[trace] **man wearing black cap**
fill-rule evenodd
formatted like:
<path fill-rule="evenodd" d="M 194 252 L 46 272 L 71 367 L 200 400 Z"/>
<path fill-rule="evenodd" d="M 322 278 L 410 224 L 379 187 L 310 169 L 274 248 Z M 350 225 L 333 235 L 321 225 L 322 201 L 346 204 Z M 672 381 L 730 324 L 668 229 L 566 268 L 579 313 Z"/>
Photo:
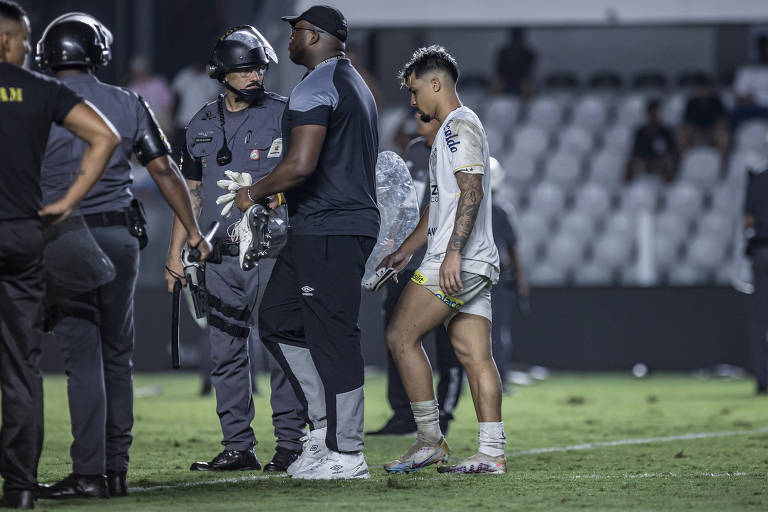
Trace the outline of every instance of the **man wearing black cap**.
<path fill-rule="evenodd" d="M 281 124 L 286 156 L 269 176 L 237 192 L 236 205 L 243 210 L 270 194 L 286 191 L 292 227 L 286 245 L 279 255 L 261 305 L 259 329 L 265 344 L 286 372 L 301 401 L 306 403 L 310 434 L 300 458 L 287 469 L 292 477 L 306 479 L 370 478 L 363 454 L 363 362 L 360 349 L 360 332 L 357 323 L 364 266 L 379 233 L 379 216 L 375 199 L 375 170 L 378 148 L 376 103 L 370 91 L 344 54 L 348 23 L 338 9 L 315 5 L 297 17 L 283 17 L 293 27 L 289 47 L 291 61 L 307 68 L 308 72 L 292 92 Z"/>

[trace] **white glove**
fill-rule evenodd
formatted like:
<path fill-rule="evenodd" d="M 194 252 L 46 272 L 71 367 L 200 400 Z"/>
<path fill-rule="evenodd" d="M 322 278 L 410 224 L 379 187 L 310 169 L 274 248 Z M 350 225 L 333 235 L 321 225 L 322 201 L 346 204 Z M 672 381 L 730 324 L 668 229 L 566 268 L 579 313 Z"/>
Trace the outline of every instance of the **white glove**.
<path fill-rule="evenodd" d="M 220 196 L 216 200 L 216 204 L 225 204 L 221 211 L 222 217 L 229 217 L 234 206 L 234 202 L 235 192 L 240 188 L 252 185 L 252 178 L 250 174 L 246 172 L 239 173 L 227 169 L 224 174 L 231 179 L 225 180 L 218 180 L 217 185 L 222 189 L 229 192 Z"/>

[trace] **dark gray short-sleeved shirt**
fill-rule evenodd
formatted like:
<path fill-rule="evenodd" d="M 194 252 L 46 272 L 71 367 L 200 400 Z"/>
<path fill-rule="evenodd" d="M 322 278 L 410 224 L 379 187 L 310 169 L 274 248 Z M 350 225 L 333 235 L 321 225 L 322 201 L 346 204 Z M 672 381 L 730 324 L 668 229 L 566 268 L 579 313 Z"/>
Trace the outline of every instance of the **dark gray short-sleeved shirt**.
<path fill-rule="evenodd" d="M 118 210 L 128 207 L 133 196 L 130 190 L 133 179 L 131 171 L 130 160 L 138 142 L 148 133 L 156 130 L 164 137 L 151 111 L 144 101 L 132 91 L 100 82 L 97 78 L 89 74 L 63 76 L 60 81 L 97 108 L 112 125 L 120 136 L 120 142 L 100 180 L 93 187 L 79 205 L 84 214 Z M 79 171 L 79 166 L 88 144 L 60 126 L 52 126 L 50 133 L 43 163 L 42 184 L 44 202 L 49 203 L 60 198 L 64 195 Z"/>
<path fill-rule="evenodd" d="M 378 154 L 378 130 L 376 104 L 369 89 L 347 58 L 323 62 L 310 72 L 292 91 L 283 120 L 283 141 L 287 151 L 290 147 L 291 130 L 301 125 L 319 125 L 328 128 L 316 170 L 303 184 L 286 192 L 293 233 L 305 235 L 357 235 L 378 237 L 379 215 L 375 198 L 375 167 Z"/>
<path fill-rule="evenodd" d="M 250 173 L 254 183 L 271 172 L 281 160 L 284 153 L 281 135 L 281 121 L 288 98 L 272 93 L 267 93 L 262 100 L 238 112 L 230 112 L 223 106 L 227 145 L 232 155 L 232 161 L 222 166 L 218 164 L 216 156 L 223 144 L 224 136 L 220 125 L 218 99 L 206 104 L 191 120 L 186 131 L 186 147 L 181 171 L 187 179 L 201 181 L 202 207 L 199 219 L 201 228 L 206 230 L 213 221 L 220 221 L 220 226 L 215 237 L 225 240 L 227 227 L 240 218 L 236 211 L 228 218 L 223 218 L 220 213 L 223 205 L 216 205 L 216 199 L 226 192 L 217 186 L 217 180 L 230 179 L 223 173 L 227 170 Z"/>

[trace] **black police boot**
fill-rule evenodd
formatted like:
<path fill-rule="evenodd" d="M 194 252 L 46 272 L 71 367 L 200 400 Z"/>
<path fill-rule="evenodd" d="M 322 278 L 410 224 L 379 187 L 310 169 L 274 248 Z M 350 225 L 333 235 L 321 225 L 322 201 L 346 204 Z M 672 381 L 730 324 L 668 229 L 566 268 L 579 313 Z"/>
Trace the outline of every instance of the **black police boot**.
<path fill-rule="evenodd" d="M 302 450 L 291 450 L 278 446 L 272 459 L 264 468 L 264 472 L 285 472 L 290 464 L 294 462 L 301 454 Z"/>
<path fill-rule="evenodd" d="M 366 432 L 366 435 L 378 436 L 381 435 L 408 435 L 416 433 L 417 429 L 415 421 L 412 417 L 406 417 L 395 415 L 389 419 L 385 425 L 380 430 Z"/>
<path fill-rule="evenodd" d="M 33 491 L 27 490 L 21 491 L 5 491 L 0 502 L 0 507 L 6 508 L 23 509 L 34 509 L 35 505 L 35 495 Z"/>
<path fill-rule="evenodd" d="M 261 466 L 253 448 L 246 450 L 224 450 L 212 460 L 209 462 L 196 462 L 191 465 L 190 471 L 221 471 L 244 470 L 260 470 Z"/>
<path fill-rule="evenodd" d="M 106 477 L 110 497 L 127 496 L 128 490 L 126 480 L 126 472 L 114 472 L 108 471 Z"/>
<path fill-rule="evenodd" d="M 40 499 L 58 499 L 81 498 L 109 498 L 109 494 L 106 479 L 104 475 L 80 475 L 72 473 L 64 479 L 56 483 L 49 485 L 41 484 L 38 486 Z"/>

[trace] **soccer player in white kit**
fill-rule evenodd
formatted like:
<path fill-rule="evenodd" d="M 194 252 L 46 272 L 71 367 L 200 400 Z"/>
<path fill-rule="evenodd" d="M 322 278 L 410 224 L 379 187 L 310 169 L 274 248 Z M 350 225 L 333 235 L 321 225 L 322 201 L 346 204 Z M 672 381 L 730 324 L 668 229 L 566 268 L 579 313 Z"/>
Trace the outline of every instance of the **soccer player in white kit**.
<path fill-rule="evenodd" d="M 485 131 L 474 112 L 461 104 L 456 92 L 459 71 L 455 60 L 442 46 L 430 46 L 416 51 L 400 73 L 400 77 L 410 94 L 410 101 L 425 121 L 435 119 L 442 123 L 432 147 L 429 164 L 431 196 L 430 202 L 417 227 L 396 251 L 382 260 L 380 266 L 401 271 L 415 251 L 426 243 L 427 251 L 422 263 L 402 293 L 386 332 L 386 341 L 396 363 L 410 400 L 417 427 L 417 439 L 402 457 L 385 465 L 387 472 L 398 473 L 417 471 L 431 464 L 438 464 L 438 471 L 460 473 L 506 473 L 506 460 L 504 454 L 505 437 L 501 415 L 501 380 L 491 352 L 491 287 L 499 278 L 499 256 L 492 236 L 489 152 Z M 479 452 L 455 465 L 447 466 L 450 451 L 438 425 L 438 404 L 435 398 L 430 364 L 421 344 L 422 337 L 441 323 L 445 324 L 456 353 L 466 371 L 479 423 Z"/>

